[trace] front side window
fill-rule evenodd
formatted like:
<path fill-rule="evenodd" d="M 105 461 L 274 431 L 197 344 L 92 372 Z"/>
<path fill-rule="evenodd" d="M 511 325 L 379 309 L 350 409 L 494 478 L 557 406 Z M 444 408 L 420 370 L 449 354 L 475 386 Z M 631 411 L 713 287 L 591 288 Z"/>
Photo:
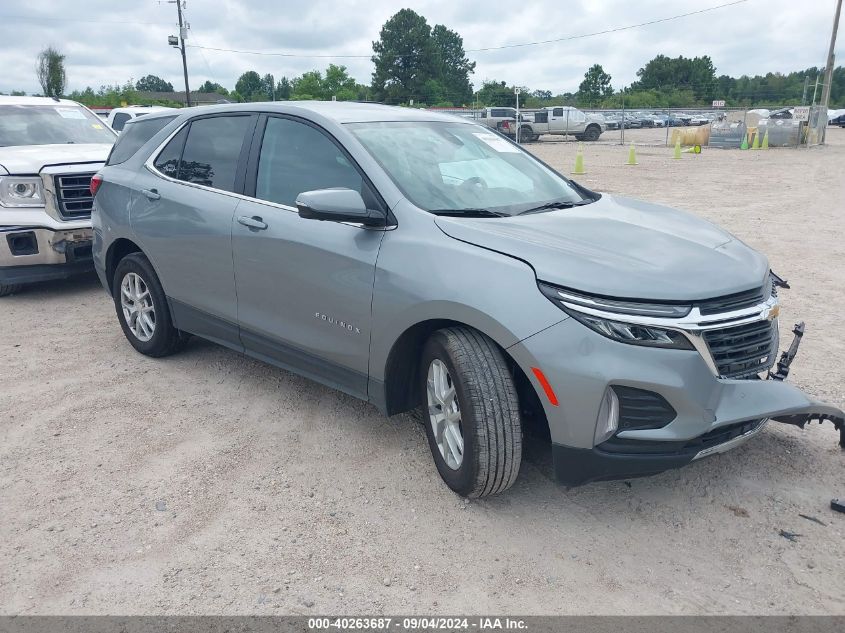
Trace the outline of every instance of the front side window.
<path fill-rule="evenodd" d="M 293 207 L 297 197 L 301 192 L 330 188 L 347 188 L 355 190 L 366 197 L 362 176 L 337 145 L 318 129 L 297 121 L 270 116 L 267 121 L 259 157 L 256 184 L 256 198 Z"/>
<path fill-rule="evenodd" d="M 116 135 L 109 130 L 102 120 L 87 110 L 78 106 L 58 103 L 54 105 L 0 105 L 0 146 L 21 146 L 55 144 L 111 144 L 115 142 Z"/>
<path fill-rule="evenodd" d="M 252 120 L 252 116 L 218 116 L 194 120 L 170 141 L 156 158 L 153 164 L 161 173 L 183 181 L 202 185 L 226 191 L 234 191 L 236 172 L 245 137 Z"/>
<path fill-rule="evenodd" d="M 574 204 L 588 201 L 566 180 L 543 165 L 517 145 L 480 125 L 448 122 L 370 122 L 347 124 L 351 131 L 411 202 L 423 209 L 437 213 L 450 212 L 458 213 L 484 210 L 505 215 L 515 215 L 549 203 Z"/>
<path fill-rule="evenodd" d="M 562 117 L 563 115 L 563 108 L 554 108 L 553 112 L 553 116 L 558 117 Z"/>

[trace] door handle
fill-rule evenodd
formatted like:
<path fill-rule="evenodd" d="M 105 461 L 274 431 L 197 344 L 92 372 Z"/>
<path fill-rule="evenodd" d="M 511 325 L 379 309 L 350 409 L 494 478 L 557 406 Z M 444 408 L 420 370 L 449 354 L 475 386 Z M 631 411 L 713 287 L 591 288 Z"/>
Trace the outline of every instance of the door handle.
<path fill-rule="evenodd" d="M 159 200 L 161 196 L 156 189 L 144 189 L 140 191 L 147 199 L 152 201 Z"/>
<path fill-rule="evenodd" d="M 245 226 L 249 228 L 254 231 L 267 229 L 268 225 L 264 222 L 262 218 L 258 216 L 240 216 L 237 220 L 240 224 Z"/>

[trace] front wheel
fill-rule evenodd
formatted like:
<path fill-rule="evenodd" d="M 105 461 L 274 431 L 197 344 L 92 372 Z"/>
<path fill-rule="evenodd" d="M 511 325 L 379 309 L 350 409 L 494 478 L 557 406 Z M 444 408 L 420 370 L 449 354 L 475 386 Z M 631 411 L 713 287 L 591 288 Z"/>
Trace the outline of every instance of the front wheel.
<path fill-rule="evenodd" d="M 522 452 L 522 431 L 517 391 L 502 351 L 491 339 L 470 328 L 458 327 L 436 331 L 427 342 L 423 351 L 420 370 L 422 404 L 428 441 L 437 469 L 445 483 L 460 496 L 478 498 L 501 492 L 509 488 L 516 479 L 520 469 Z"/>

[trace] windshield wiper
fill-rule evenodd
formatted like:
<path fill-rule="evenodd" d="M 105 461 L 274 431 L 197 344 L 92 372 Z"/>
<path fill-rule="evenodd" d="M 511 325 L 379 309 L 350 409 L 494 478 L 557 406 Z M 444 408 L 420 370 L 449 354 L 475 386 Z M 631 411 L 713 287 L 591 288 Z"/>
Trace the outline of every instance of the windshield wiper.
<path fill-rule="evenodd" d="M 574 202 L 564 201 L 555 201 L 534 207 L 521 212 L 516 215 L 522 215 L 535 213 L 553 209 L 569 209 L 578 206 L 583 206 L 594 202 L 594 200 L 588 199 Z"/>
<path fill-rule="evenodd" d="M 479 208 L 465 208 L 463 209 L 436 209 L 428 210 L 433 214 L 441 216 L 464 217 L 506 217 L 507 214 L 490 211 L 489 209 Z"/>

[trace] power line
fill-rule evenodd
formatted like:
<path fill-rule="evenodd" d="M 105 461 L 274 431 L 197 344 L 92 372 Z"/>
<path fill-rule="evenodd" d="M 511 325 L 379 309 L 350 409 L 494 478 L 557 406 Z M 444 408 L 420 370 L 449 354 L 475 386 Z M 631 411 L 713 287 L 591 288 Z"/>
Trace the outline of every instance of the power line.
<path fill-rule="evenodd" d="M 540 41 L 504 45 L 471 49 L 465 49 L 466 53 L 484 52 L 514 48 L 534 46 L 593 37 L 624 31 L 667 22 L 705 13 L 749 2 L 751 0 L 732 0 L 734 1 L 715 6 L 663 18 L 659 18 L 636 24 L 618 27 L 590 33 L 566 36 Z M 319 59 L 328 58 L 351 59 L 369 59 L 374 55 L 330 54 L 304 54 L 283 52 L 247 50 L 193 45 L 187 46 L 220 52 L 293 58 L 306 58 Z"/>
<path fill-rule="evenodd" d="M 118 24 L 133 25 L 156 26 L 172 26 L 172 23 L 145 22 L 137 21 L 99 20 L 95 20 L 88 18 L 69 18 L 59 17 L 37 16 L 30 16 L 14 14 L 0 14 L 0 18 L 39 21 L 76 22 L 80 22 L 96 24 Z"/>

